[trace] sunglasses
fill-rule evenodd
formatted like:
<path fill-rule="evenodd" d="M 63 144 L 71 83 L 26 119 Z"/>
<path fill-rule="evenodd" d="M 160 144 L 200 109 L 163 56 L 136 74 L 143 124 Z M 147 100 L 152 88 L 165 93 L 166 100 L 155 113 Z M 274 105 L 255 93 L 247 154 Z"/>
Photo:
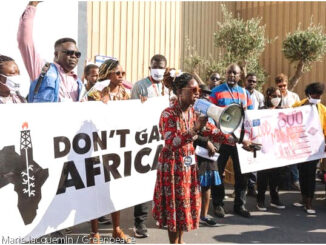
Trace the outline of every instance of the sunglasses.
<path fill-rule="evenodd" d="M 281 96 L 279 95 L 271 95 L 272 98 L 281 98 Z"/>
<path fill-rule="evenodd" d="M 212 77 L 210 79 L 213 81 L 217 80 L 216 81 L 222 80 L 218 77 Z"/>
<path fill-rule="evenodd" d="M 72 50 L 62 50 L 62 52 L 69 56 L 75 55 L 77 58 L 80 58 L 81 54 L 81 52 Z"/>
<path fill-rule="evenodd" d="M 257 81 L 253 80 L 248 80 L 248 83 L 257 83 Z"/>
<path fill-rule="evenodd" d="M 279 88 L 282 88 L 288 86 L 286 85 L 278 85 Z"/>
<path fill-rule="evenodd" d="M 119 75 L 125 76 L 126 72 L 125 71 L 121 72 L 119 71 L 113 72 L 115 74 L 118 76 L 121 76 Z"/>
<path fill-rule="evenodd" d="M 185 89 L 190 89 L 194 95 L 195 94 L 200 93 L 201 89 L 198 87 L 194 87 L 192 88 L 182 88 Z"/>

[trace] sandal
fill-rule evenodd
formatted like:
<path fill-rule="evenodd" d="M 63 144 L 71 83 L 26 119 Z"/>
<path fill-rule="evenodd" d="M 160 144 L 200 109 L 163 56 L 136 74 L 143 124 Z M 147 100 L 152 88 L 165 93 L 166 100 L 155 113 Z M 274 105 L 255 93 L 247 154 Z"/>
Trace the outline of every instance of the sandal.
<path fill-rule="evenodd" d="M 123 231 L 120 228 L 118 231 L 114 230 L 112 234 L 112 237 L 115 239 L 119 238 L 119 239 L 124 241 L 124 242 L 129 244 L 130 242 L 131 244 L 131 238 L 129 236 L 125 235 Z"/>
<path fill-rule="evenodd" d="M 89 243 L 92 244 L 100 244 L 100 236 L 98 232 L 97 233 L 91 232 L 91 234 L 89 236 Z"/>

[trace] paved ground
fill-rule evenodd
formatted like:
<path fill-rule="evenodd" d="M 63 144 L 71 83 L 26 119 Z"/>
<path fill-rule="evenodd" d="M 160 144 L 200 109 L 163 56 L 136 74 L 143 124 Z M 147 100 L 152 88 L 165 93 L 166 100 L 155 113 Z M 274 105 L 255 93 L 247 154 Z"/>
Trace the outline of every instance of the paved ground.
<path fill-rule="evenodd" d="M 252 217 L 248 219 L 232 214 L 233 198 L 227 198 L 225 202 L 225 208 L 228 213 L 225 218 L 216 220 L 223 226 L 217 227 L 212 227 L 202 226 L 197 230 L 186 233 L 184 239 L 186 243 L 326 243 L 326 204 L 324 186 L 318 181 L 317 186 L 316 199 L 313 204 L 318 214 L 309 216 L 301 208 L 293 207 L 292 203 L 298 201 L 300 196 L 299 192 L 293 191 L 280 191 L 280 197 L 286 206 L 286 210 L 278 210 L 274 208 L 268 208 L 268 212 L 260 212 L 255 209 L 255 199 L 251 197 L 247 197 L 247 208 L 251 211 Z M 162 230 L 157 228 L 151 214 L 147 224 L 150 237 L 145 239 L 135 239 L 136 243 L 150 244 L 161 243 L 168 243 L 167 230 Z M 81 243 L 86 240 L 90 230 L 90 223 L 84 223 L 72 228 L 73 232 L 67 236 L 73 238 L 75 243 Z M 121 225 L 124 231 L 131 236 L 133 236 L 132 226 L 133 222 L 133 209 L 130 208 L 121 212 Z M 112 225 L 101 225 L 100 230 L 101 236 L 108 242 L 110 238 L 112 230 Z M 232 190 L 228 187 L 227 194 L 231 194 Z M 267 194 L 267 204 L 270 198 Z M 209 214 L 213 216 L 212 208 Z"/>

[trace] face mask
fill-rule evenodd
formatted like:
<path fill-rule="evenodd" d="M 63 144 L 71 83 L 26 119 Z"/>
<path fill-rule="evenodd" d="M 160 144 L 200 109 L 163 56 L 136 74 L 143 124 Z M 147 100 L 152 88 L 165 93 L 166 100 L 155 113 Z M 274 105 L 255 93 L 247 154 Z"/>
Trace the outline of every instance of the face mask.
<path fill-rule="evenodd" d="M 317 104 L 321 102 L 321 99 L 314 99 L 309 96 L 309 103 L 313 104 Z"/>
<path fill-rule="evenodd" d="M 278 106 L 281 100 L 281 98 L 277 98 L 279 97 L 275 98 L 272 98 L 271 100 L 271 104 L 276 107 L 277 106 Z"/>
<path fill-rule="evenodd" d="M 158 81 L 162 81 L 163 80 L 164 72 L 165 74 L 165 69 L 151 69 L 151 76 L 154 80 Z"/>
<path fill-rule="evenodd" d="M 15 92 L 19 91 L 21 81 L 21 77 L 19 75 L 11 76 L 7 76 L 3 75 L 1 76 L 6 77 L 6 83 L 3 85 L 5 85 L 9 88 L 11 93 L 17 93 Z"/>

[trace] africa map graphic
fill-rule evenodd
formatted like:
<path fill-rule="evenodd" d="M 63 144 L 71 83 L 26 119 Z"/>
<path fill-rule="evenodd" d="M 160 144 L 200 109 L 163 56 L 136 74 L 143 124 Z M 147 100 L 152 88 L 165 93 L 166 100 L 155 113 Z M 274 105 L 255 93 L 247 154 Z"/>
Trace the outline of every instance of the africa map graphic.
<path fill-rule="evenodd" d="M 21 131 L 20 144 L 20 155 L 15 150 L 15 146 L 13 145 L 3 147 L 0 151 L 0 189 L 9 184 L 14 184 L 14 189 L 18 196 L 18 202 L 17 206 L 25 225 L 31 224 L 36 216 L 39 203 L 42 197 L 41 192 L 41 188 L 49 176 L 48 169 L 43 169 L 33 160 L 33 150 L 30 132 L 28 129 L 28 125 L 25 121 L 22 126 L 23 130 Z M 6 200 L 3 197 L 2 200 Z"/>

